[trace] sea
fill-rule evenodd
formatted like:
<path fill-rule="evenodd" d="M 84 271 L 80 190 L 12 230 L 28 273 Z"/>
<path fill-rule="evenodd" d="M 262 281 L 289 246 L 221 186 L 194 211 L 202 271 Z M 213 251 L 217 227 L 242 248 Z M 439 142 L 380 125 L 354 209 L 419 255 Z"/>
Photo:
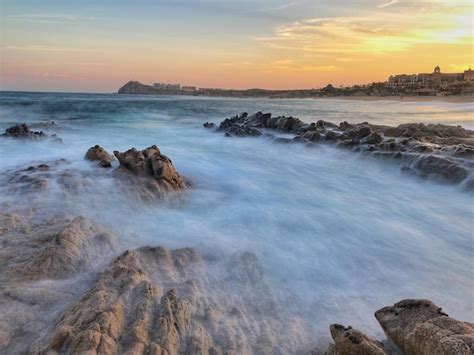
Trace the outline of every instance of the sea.
<path fill-rule="evenodd" d="M 92 191 L 65 197 L 53 190 L 42 202 L 45 208 L 88 217 L 116 232 L 124 249 L 148 245 L 172 248 L 195 247 L 205 254 L 217 249 L 226 252 L 250 251 L 256 254 L 262 263 L 268 280 L 278 292 L 291 294 L 302 314 L 317 331 L 327 333 L 330 323 L 348 324 L 380 339 L 383 335 L 373 315 L 377 309 L 407 298 L 427 298 L 439 305 L 452 317 L 473 322 L 474 279 L 474 211 L 473 196 L 455 186 L 449 186 L 404 175 L 397 165 L 326 145 L 278 144 L 265 137 L 231 138 L 204 128 L 203 122 L 218 123 L 225 118 L 244 112 L 253 113 L 257 111 L 297 117 L 307 122 L 322 120 L 338 123 L 342 121 L 394 125 L 411 122 L 452 124 L 474 129 L 473 103 L 344 100 L 340 99 L 257 99 L 96 94 L 0 92 L 0 132 L 17 123 L 56 122 L 55 126 L 44 131 L 61 137 L 62 143 L 49 140 L 29 141 L 0 137 L 0 173 L 36 162 L 45 162 L 66 158 L 74 168 L 94 176 L 95 165 L 83 159 L 87 148 L 99 144 L 110 152 L 157 145 L 172 161 L 178 172 L 192 183 L 181 203 L 140 203 L 125 196 L 115 184 L 111 173 L 95 176 Z M 23 196 L 0 195 L 0 202 L 19 203 Z"/>

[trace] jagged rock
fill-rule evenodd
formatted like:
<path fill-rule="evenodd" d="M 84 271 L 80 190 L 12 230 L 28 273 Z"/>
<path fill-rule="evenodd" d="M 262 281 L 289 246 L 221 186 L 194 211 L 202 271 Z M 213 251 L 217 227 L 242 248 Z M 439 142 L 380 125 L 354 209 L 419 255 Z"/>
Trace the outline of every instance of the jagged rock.
<path fill-rule="evenodd" d="M 0 253 L 0 261 L 6 274 L 17 280 L 38 280 L 46 278 L 52 279 L 65 278 L 75 274 L 82 270 L 86 269 L 98 259 L 112 253 L 115 247 L 115 237 L 108 231 L 91 221 L 81 217 L 78 217 L 71 221 L 56 221 L 49 225 L 35 225 L 33 234 L 29 231 L 10 236 L 11 240 L 3 243 L 3 249 Z M 22 248 L 18 248 L 19 243 L 23 244 Z"/>
<path fill-rule="evenodd" d="M 466 355 L 474 353 L 474 324 L 460 321 L 451 318 L 446 314 L 437 306 L 428 300 L 422 300 L 408 299 L 397 303 L 393 306 L 382 308 L 375 313 L 375 316 L 389 338 L 407 355 Z"/>
<path fill-rule="evenodd" d="M 164 248 L 144 247 L 133 251 L 128 251 L 116 258 L 97 279 L 90 289 L 64 312 L 49 335 L 33 349 L 33 353 L 54 352 L 100 354 L 104 353 L 163 354 L 196 353 L 203 354 L 241 354 L 264 353 L 284 354 L 297 351 L 302 346 L 303 332 L 290 321 L 271 316 L 261 310 L 257 312 L 245 298 L 246 291 L 253 293 L 253 285 L 261 282 L 262 275 L 254 256 L 248 255 L 236 258 L 235 262 L 247 262 L 244 267 L 231 263 L 239 270 L 228 276 L 224 275 L 206 284 L 207 264 L 196 251 L 188 248 L 170 251 Z M 229 283 L 236 284 L 237 288 L 230 288 L 232 299 L 228 300 L 223 293 Z M 259 298 L 263 300 L 269 297 L 268 293 L 258 292 Z"/>
<path fill-rule="evenodd" d="M 107 168 L 112 166 L 112 164 L 111 164 L 114 159 L 115 158 L 111 155 L 103 148 L 98 145 L 95 145 L 95 146 L 88 149 L 85 155 L 85 159 L 87 160 L 94 161 L 98 161 L 100 166 L 103 167 Z"/>
<path fill-rule="evenodd" d="M 28 353 L 31 343 L 47 330 L 51 326 L 52 318 L 79 294 L 84 286 L 80 279 L 84 273 L 93 272 L 117 252 L 116 239 L 110 232 L 91 221 L 81 217 L 71 218 L 64 216 L 56 216 L 38 224 L 32 223 L 27 210 L 25 214 L 18 212 L 14 215 L 1 215 L 0 221 L 0 280 L 0 353 L 5 354 Z M 45 212 L 42 208 L 41 215 Z"/>
<path fill-rule="evenodd" d="M 215 127 L 215 124 L 213 123 L 207 122 L 206 121 L 203 125 L 204 128 L 208 128 L 210 129 Z"/>
<path fill-rule="evenodd" d="M 459 183 L 469 176 L 469 171 L 458 162 L 447 159 L 449 158 L 431 155 L 415 155 L 405 155 L 403 159 L 401 167 L 403 171 L 411 173 L 421 177 L 433 179 L 442 182 L 455 183 Z"/>
<path fill-rule="evenodd" d="M 114 154 L 117 158 L 120 164 L 119 168 L 116 171 L 116 176 L 127 190 L 133 194 L 137 194 L 146 200 L 152 200 L 157 197 L 164 198 L 171 192 L 186 188 L 185 180 L 181 177 L 175 169 L 170 159 L 162 154 L 157 146 L 155 145 L 139 151 L 134 148 L 122 153 L 114 150 Z"/>
<path fill-rule="evenodd" d="M 18 124 L 14 126 L 10 127 L 5 130 L 4 136 L 12 137 L 16 138 L 20 138 L 37 139 L 45 138 L 48 136 L 42 131 L 31 131 L 27 125 L 23 123 L 24 124 Z"/>
<path fill-rule="evenodd" d="M 294 117 L 280 116 L 273 117 L 268 113 L 258 112 L 250 116 L 246 113 L 226 119 L 221 122 L 217 131 L 224 131 L 226 136 L 258 136 L 262 134 L 272 137 L 274 142 L 322 142 L 333 143 L 339 147 L 388 159 L 399 164 L 402 171 L 422 177 L 445 183 L 457 184 L 466 180 L 474 171 L 474 132 L 465 129 L 460 126 L 454 126 L 435 124 L 404 124 L 394 127 L 375 125 L 365 122 L 358 124 L 350 124 L 345 121 L 337 125 L 321 120 L 308 124 Z M 276 137 L 263 129 L 287 132 L 294 135 L 293 139 Z M 470 190 L 473 183 L 467 182 L 463 184 L 464 190 Z"/>
<path fill-rule="evenodd" d="M 387 355 L 388 353 L 382 344 L 371 339 L 359 331 L 352 328 L 337 324 L 332 324 L 330 328 L 331 335 L 335 343 L 333 350 L 328 352 L 328 355 Z"/>
<path fill-rule="evenodd" d="M 402 124 L 397 127 L 387 127 L 384 132 L 386 136 L 395 137 L 409 137 L 417 139 L 427 139 L 435 137 L 444 138 L 456 137 L 457 138 L 469 138 L 471 133 L 460 126 L 454 126 L 439 124 L 430 124 L 426 125 L 422 123 L 411 123 L 409 124 Z"/>
<path fill-rule="evenodd" d="M 48 122 L 41 122 L 33 123 L 28 126 L 31 128 L 52 128 L 57 127 L 55 121 L 52 121 Z"/>

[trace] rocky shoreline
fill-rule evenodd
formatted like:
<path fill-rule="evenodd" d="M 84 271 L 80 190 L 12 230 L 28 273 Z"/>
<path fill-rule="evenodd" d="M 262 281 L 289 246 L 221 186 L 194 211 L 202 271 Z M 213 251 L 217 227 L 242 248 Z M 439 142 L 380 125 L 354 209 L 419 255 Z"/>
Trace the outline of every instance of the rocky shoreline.
<path fill-rule="evenodd" d="M 91 162 L 92 172 L 76 171 L 65 158 L 50 162 L 35 162 L 28 166 L 0 173 L 1 189 L 4 196 L 27 196 L 27 204 L 3 203 L 0 209 L 0 281 L 4 287 L 0 292 L 0 353 L 70 354 L 286 354 L 290 353 L 339 355 L 360 354 L 472 354 L 474 350 L 474 324 L 452 319 L 429 300 L 404 300 L 374 312 L 389 341 L 381 342 L 371 339 L 358 330 L 338 324 L 328 325 L 333 342 L 330 346 L 314 343 L 317 336 L 308 329 L 301 314 L 293 311 L 291 303 L 279 298 L 256 255 L 251 252 L 226 253 L 207 255 L 194 248 L 169 249 L 159 246 L 123 247 L 120 236 L 92 220 L 80 216 L 47 211 L 42 201 L 52 185 L 58 187 L 64 195 L 79 194 L 93 184 L 96 177 L 106 174 L 111 175 L 118 191 L 138 200 L 154 203 L 177 198 L 193 186 L 174 169 L 173 162 L 154 145 L 142 150 L 132 148 L 124 152 L 115 151 L 113 156 L 97 144 L 86 151 L 84 158 Z M 385 145 L 398 144 L 396 154 L 426 154 L 425 146 L 448 161 L 458 161 L 467 172 L 472 157 L 471 132 L 458 127 L 399 127 L 392 132 L 389 128 L 364 124 L 335 126 L 324 122 L 307 125 L 296 119 L 259 114 L 253 116 L 241 115 L 225 121 L 216 129 L 230 135 L 259 136 L 272 129 L 295 134 L 293 141 L 309 143 L 329 142 L 360 151 L 375 153 Z M 461 183 L 455 177 L 462 173 L 449 172 L 450 182 Z M 29 129 L 21 129 L 29 137 Z"/>
<path fill-rule="evenodd" d="M 272 117 L 271 113 L 258 112 L 252 115 L 245 113 L 225 119 L 217 126 L 213 123 L 206 122 L 202 125 L 206 128 L 225 133 L 227 137 L 266 136 L 278 143 L 290 143 L 297 142 L 309 145 L 320 144 L 328 144 L 363 154 L 367 154 L 397 163 L 403 173 L 428 179 L 443 183 L 460 185 L 465 191 L 474 191 L 474 131 L 467 130 L 459 126 L 453 126 L 438 124 L 402 124 L 396 127 L 376 125 L 365 122 L 357 124 L 351 124 L 345 121 L 338 125 L 321 120 L 311 123 L 306 123 L 297 118 L 289 116 L 280 116 Z M 285 133 L 290 134 L 291 138 L 279 137 L 274 133 Z"/>

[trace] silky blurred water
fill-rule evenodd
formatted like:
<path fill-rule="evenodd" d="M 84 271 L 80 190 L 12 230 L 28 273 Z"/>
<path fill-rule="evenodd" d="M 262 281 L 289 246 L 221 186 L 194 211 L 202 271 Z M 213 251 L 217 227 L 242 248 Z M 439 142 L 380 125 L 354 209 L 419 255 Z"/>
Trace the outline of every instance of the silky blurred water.
<path fill-rule="evenodd" d="M 330 99 L 302 100 L 236 99 L 69 94 L 0 93 L 0 130 L 19 122 L 30 123 L 55 120 L 57 127 L 48 133 L 56 133 L 64 140 L 63 144 L 46 141 L 21 141 L 5 138 L 0 139 L 0 172 L 30 162 L 67 158 L 75 169 L 93 172 L 95 168 L 82 158 L 91 145 L 99 144 L 109 151 L 142 148 L 155 144 L 171 159 L 178 171 L 192 181 L 192 187 L 181 204 L 140 205 L 121 195 L 109 175 L 95 177 L 94 191 L 65 199 L 52 192 L 44 204 L 50 207 L 88 216 L 120 233 L 125 248 L 149 244 L 171 247 L 196 246 L 203 251 L 217 249 L 228 251 L 251 250 L 259 256 L 270 279 L 283 294 L 289 290 L 298 296 L 302 311 L 316 328 L 327 330 L 328 325 L 335 322 L 353 325 L 381 338 L 381 331 L 373 317 L 374 310 L 405 298 L 429 298 L 457 318 L 473 321 L 474 259 L 473 219 L 474 215 L 472 196 L 456 188 L 402 176 L 397 166 L 326 146 L 308 148 L 301 144 L 274 144 L 264 138 L 229 138 L 202 128 L 204 121 L 216 122 L 240 112 L 262 111 L 295 116 L 309 122 L 321 119 L 337 123 L 343 120 L 393 125 L 410 122 L 461 124 L 474 129 L 472 118 L 473 104 L 434 102 L 356 101 Z M 0 196 L 4 200 L 12 197 Z"/>

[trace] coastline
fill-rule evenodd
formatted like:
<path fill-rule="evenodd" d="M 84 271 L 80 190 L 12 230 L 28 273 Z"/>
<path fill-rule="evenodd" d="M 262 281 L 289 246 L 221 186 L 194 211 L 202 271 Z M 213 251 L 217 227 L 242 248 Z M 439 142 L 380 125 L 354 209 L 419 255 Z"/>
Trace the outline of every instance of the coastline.
<path fill-rule="evenodd" d="M 405 96 L 401 100 L 399 96 L 342 96 L 322 97 L 316 99 L 334 99 L 345 100 L 368 101 L 386 101 L 409 102 L 431 102 L 435 101 L 437 102 L 460 103 L 474 103 L 474 95 L 467 95 L 463 96 Z"/>

